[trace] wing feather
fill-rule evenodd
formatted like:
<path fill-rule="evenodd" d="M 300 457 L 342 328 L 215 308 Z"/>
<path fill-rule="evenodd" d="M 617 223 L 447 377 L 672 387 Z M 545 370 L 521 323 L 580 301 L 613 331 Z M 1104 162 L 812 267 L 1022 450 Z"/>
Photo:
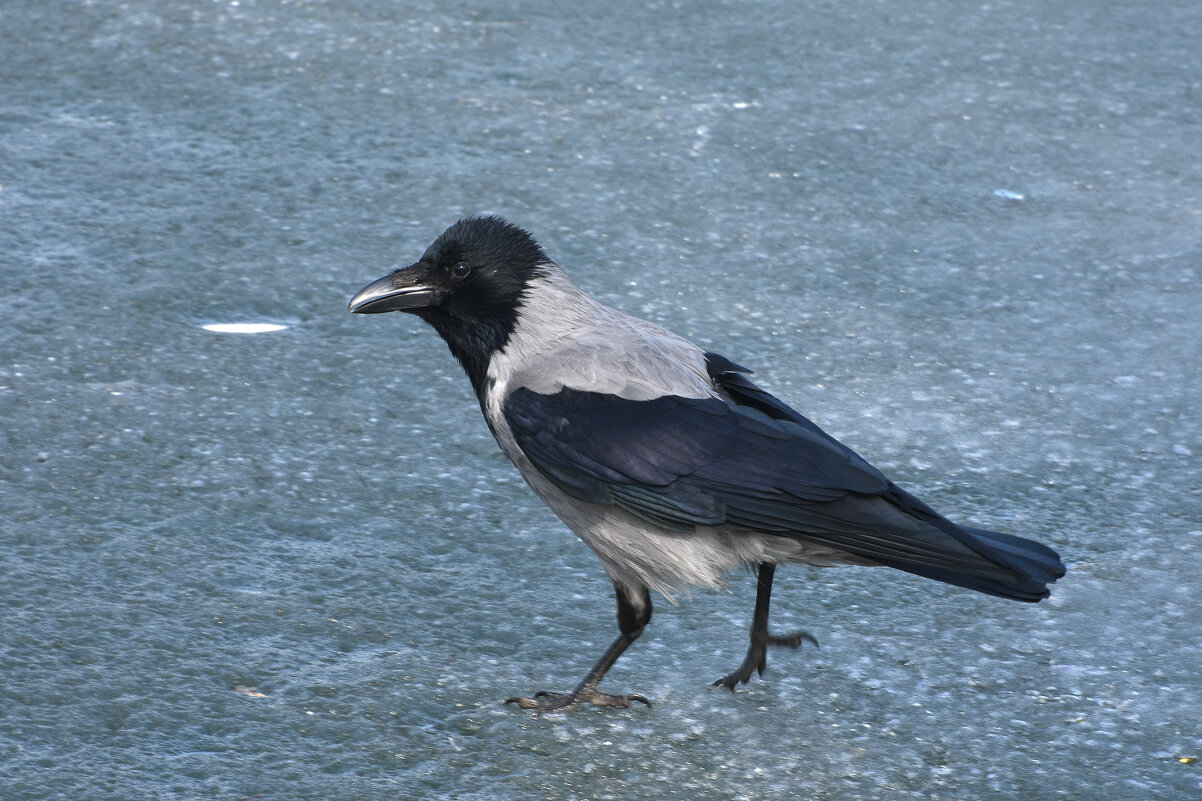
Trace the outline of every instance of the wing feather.
<path fill-rule="evenodd" d="M 720 395 L 702 398 L 668 395 L 640 400 L 567 388 L 548 394 L 521 387 L 510 393 L 500 409 L 518 446 L 540 472 L 569 496 L 590 503 L 615 505 L 664 530 L 687 532 L 698 526 L 720 526 L 794 538 L 939 580 L 1018 600 L 1035 601 L 1047 595 L 1046 584 L 1064 573 L 1056 553 L 1025 538 L 956 526 L 892 483 L 864 459 L 746 378 L 744 369 L 715 354 L 706 354 L 708 368 Z"/>

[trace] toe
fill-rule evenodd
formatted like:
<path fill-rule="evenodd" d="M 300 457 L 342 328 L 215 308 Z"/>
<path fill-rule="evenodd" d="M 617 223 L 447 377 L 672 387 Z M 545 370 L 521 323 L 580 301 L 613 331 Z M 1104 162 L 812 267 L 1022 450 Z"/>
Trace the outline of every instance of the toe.
<path fill-rule="evenodd" d="M 803 642 L 807 642 L 818 648 L 818 643 L 816 639 L 806 631 L 797 631 L 785 636 L 770 636 L 767 643 L 772 646 L 782 646 L 792 648 L 800 648 Z"/>
<path fill-rule="evenodd" d="M 650 707 L 652 703 L 644 696 L 635 694 L 615 695 L 595 691 L 568 694 L 540 691 L 532 697 L 523 696 L 505 699 L 505 703 L 515 703 L 519 708 L 534 710 L 539 714 L 563 712 L 573 709 L 583 703 L 616 708 L 627 708 L 636 701 Z"/>

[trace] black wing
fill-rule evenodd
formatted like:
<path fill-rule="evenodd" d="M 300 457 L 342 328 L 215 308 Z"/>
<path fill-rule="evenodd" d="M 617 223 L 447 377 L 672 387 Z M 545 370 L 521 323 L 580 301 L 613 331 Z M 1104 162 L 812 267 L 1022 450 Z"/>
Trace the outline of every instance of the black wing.
<path fill-rule="evenodd" d="M 780 531 L 792 531 L 797 525 L 795 507 L 836 500 L 851 491 L 873 495 L 884 490 L 888 482 L 880 473 L 836 441 L 791 422 L 772 419 L 754 409 L 738 407 L 718 398 L 698 399 L 668 396 L 646 401 L 632 401 L 609 395 L 566 389 L 550 396 L 519 388 L 507 399 L 503 411 L 519 445 L 536 466 L 571 496 L 594 503 L 615 503 L 638 515 L 671 527 L 758 521 L 767 524 L 776 517 Z"/>
<path fill-rule="evenodd" d="M 568 495 L 590 503 L 615 505 L 668 530 L 687 531 L 698 525 L 725 525 L 806 540 L 921 575 L 999 595 L 1033 601 L 1048 594 L 1042 583 L 1055 579 L 1056 554 L 1034 542 L 1031 554 L 1016 544 L 1030 542 L 1007 534 L 991 542 L 992 532 L 969 532 L 947 521 L 896 486 L 862 458 L 741 374 L 747 371 L 715 354 L 707 354 L 711 375 L 732 400 L 667 396 L 641 402 L 568 388 L 547 396 L 524 388 L 512 392 L 502 411 L 519 447 L 538 469 Z M 1028 562 L 1043 560 L 1037 569 Z"/>

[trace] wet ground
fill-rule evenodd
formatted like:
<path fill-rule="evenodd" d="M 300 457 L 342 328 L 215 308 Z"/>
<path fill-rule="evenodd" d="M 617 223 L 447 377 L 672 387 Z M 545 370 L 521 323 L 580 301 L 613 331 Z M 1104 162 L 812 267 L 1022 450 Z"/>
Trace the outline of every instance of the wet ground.
<path fill-rule="evenodd" d="M 561 3 L 222 2 L 7 2 L 0 9 L 0 650 L 0 795 L 6 798 L 887 799 L 1186 799 L 1202 794 L 1198 575 L 1202 564 L 1202 377 L 1202 167 L 1202 8 L 1190 2 L 1048 4 L 1038 2 L 624 3 L 565 9 Z M 648 694 L 654 707 L 537 718 L 500 703 L 512 694 L 571 686 L 615 633 L 610 587 L 594 557 L 536 501 L 494 446 L 460 370 L 436 336 L 408 317 L 353 318 L 344 304 L 367 281 L 414 258 L 459 215 L 498 212 L 529 228 L 584 287 L 614 306 L 653 319 L 758 371 L 758 379 L 954 520 L 1035 536 L 1059 549 L 1071 568 L 1048 602 L 1022 606 L 882 570 L 778 571 L 774 625 L 812 631 L 822 649 L 771 655 L 766 675 L 733 695 L 707 686 L 741 660 L 755 590 L 749 577 L 658 611 L 649 631 L 607 678 L 606 688 Z M 224 333 L 204 326 L 247 323 L 283 325 L 276 332 Z"/>

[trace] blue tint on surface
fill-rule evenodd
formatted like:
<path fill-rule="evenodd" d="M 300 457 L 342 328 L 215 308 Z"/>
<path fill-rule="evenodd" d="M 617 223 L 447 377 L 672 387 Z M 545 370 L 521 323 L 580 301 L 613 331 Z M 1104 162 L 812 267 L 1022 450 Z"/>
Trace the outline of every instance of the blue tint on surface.
<path fill-rule="evenodd" d="M 0 21 L 0 798 L 507 799 L 1184 799 L 1201 792 L 1202 719 L 1198 695 L 1202 501 L 1202 293 L 1201 6 L 1192 2 L 1051 4 L 1039 2 L 732 2 L 591 4 L 261 0 L 6 2 Z M 447 224 L 465 213 L 502 213 L 525 227 L 592 293 L 750 367 L 768 387 L 954 520 L 1038 537 L 1060 550 L 1071 568 L 1048 602 L 1026 607 L 882 570 L 779 570 L 773 625 L 812 631 L 822 650 L 770 654 L 767 674 L 734 695 L 707 686 L 742 660 L 755 589 L 748 577 L 658 611 L 647 633 L 605 680 L 608 690 L 648 694 L 655 707 L 538 718 L 499 703 L 510 695 L 571 686 L 615 634 L 611 589 L 594 557 L 536 501 L 493 444 L 462 373 L 433 333 L 408 316 L 351 317 L 345 302 L 365 282 L 415 259 Z M 213 334 L 202 325 L 259 322 L 288 326 L 274 334 Z"/>

